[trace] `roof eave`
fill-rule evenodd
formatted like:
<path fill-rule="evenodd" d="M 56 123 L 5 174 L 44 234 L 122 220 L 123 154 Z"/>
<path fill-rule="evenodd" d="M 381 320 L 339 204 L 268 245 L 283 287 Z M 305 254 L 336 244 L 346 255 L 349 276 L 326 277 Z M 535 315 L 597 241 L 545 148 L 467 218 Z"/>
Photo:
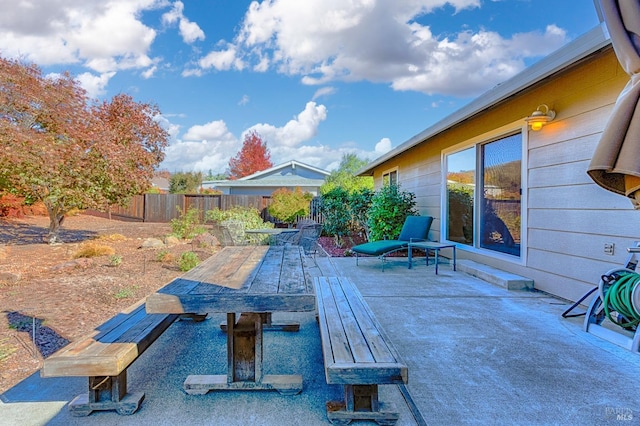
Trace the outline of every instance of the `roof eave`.
<path fill-rule="evenodd" d="M 528 88 L 563 69 L 587 57 L 611 44 L 604 22 L 585 34 L 539 61 L 503 83 L 499 84 L 460 109 L 441 120 L 370 163 L 355 174 L 359 176 L 371 176 L 376 167 L 409 149 L 462 122 L 490 107 Z"/>

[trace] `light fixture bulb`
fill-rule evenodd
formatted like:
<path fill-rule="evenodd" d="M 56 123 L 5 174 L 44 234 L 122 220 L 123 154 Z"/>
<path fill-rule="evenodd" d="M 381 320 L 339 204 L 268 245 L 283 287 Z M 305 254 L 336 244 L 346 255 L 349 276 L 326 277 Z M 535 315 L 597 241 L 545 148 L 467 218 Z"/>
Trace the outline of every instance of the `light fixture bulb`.
<path fill-rule="evenodd" d="M 525 120 L 533 131 L 537 131 L 541 130 L 543 126 L 547 123 L 551 121 L 555 118 L 555 111 L 551 110 L 546 104 L 543 104 L 538 106 L 536 110 L 528 117 Z M 542 108 L 543 108 L 547 111 L 543 112 Z"/>
<path fill-rule="evenodd" d="M 533 131 L 537 131 L 541 130 L 544 124 L 544 123 L 540 121 L 536 121 L 531 123 L 531 128 Z"/>

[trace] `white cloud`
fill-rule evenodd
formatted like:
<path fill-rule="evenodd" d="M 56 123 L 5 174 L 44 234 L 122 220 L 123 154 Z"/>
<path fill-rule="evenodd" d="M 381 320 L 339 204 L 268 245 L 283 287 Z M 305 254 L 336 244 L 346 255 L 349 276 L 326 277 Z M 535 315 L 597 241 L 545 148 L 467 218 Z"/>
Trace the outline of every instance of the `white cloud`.
<path fill-rule="evenodd" d="M 328 87 L 323 87 L 317 90 L 314 94 L 311 100 L 315 100 L 320 97 L 327 96 L 334 94 L 338 91 L 335 87 L 327 86 Z"/>
<path fill-rule="evenodd" d="M 107 2 L 97 2 L 81 0 L 54 0 L 45 2 L 0 0 L 0 51 L 4 56 L 19 57 L 42 66 L 58 64 L 82 64 L 99 73 L 107 73 L 128 68 L 146 68 L 152 65 L 154 61 L 147 55 L 156 35 L 156 31 L 142 23 L 139 18 L 141 12 L 155 8 L 162 4 L 162 0 L 114 0 Z"/>
<path fill-rule="evenodd" d="M 217 70 L 229 70 L 231 69 L 240 70 L 244 69 L 245 65 L 241 58 L 236 55 L 237 51 L 235 46 L 228 44 L 226 50 L 214 51 L 211 52 L 199 61 L 199 65 L 204 69 L 213 68 Z"/>
<path fill-rule="evenodd" d="M 252 2 L 234 41 L 212 51 L 201 60 L 200 67 L 220 70 L 241 69 L 234 64 L 241 63 L 263 73 L 267 69 L 299 77 L 304 84 L 323 85 L 335 81 L 367 81 L 390 84 L 395 90 L 407 90 L 469 97 L 480 93 L 520 72 L 525 66 L 525 59 L 545 55 L 564 44 L 567 37 L 565 31 L 555 26 L 548 26 L 545 32 L 516 33 L 508 39 L 495 32 L 480 30 L 476 32 L 468 31 L 444 35 L 433 34 L 429 26 L 419 23 L 428 20 L 429 14 L 447 4 L 457 11 L 480 7 L 480 0 L 357 0 L 346 2 L 339 0 L 273 0 L 268 2 Z"/>
<path fill-rule="evenodd" d="M 201 28 L 194 22 L 185 17 L 184 12 L 184 5 L 182 1 L 176 1 L 173 6 L 172 10 L 162 15 L 162 20 L 164 24 L 172 25 L 178 23 L 180 34 L 184 42 L 188 44 L 194 43 L 196 41 L 205 39 L 205 35 Z"/>
<path fill-rule="evenodd" d="M 221 120 L 217 120 L 201 125 L 195 125 L 188 129 L 181 139 L 175 138 L 165 151 L 165 159 L 160 167 L 172 171 L 207 171 L 211 169 L 216 172 L 222 172 L 227 168 L 229 159 L 237 153 L 241 146 L 240 142 L 228 129 L 225 122 Z"/>
<path fill-rule="evenodd" d="M 153 77 L 153 76 L 157 70 L 157 66 L 154 65 L 141 73 L 141 76 L 146 79 Z"/>
<path fill-rule="evenodd" d="M 250 98 L 247 94 L 243 95 L 241 99 L 238 103 L 238 105 L 243 106 L 249 103 L 250 102 Z"/>
<path fill-rule="evenodd" d="M 235 141 L 236 139 L 228 129 L 225 122 L 221 120 L 217 120 L 201 125 L 197 125 L 193 126 L 184 134 L 183 139 L 189 141 Z"/>
<path fill-rule="evenodd" d="M 111 78 L 117 73 L 113 72 L 109 72 L 98 75 L 86 72 L 79 75 L 75 78 L 80 82 L 80 85 L 86 90 L 89 97 L 93 98 L 97 98 L 104 95 L 106 92 L 106 87 Z"/>
<path fill-rule="evenodd" d="M 165 128 L 171 128 L 172 142 L 165 152 L 166 156 L 161 168 L 173 171 L 185 171 L 222 172 L 227 169 L 230 158 L 234 157 L 241 148 L 244 137 L 248 132 L 255 131 L 266 141 L 274 165 L 293 160 L 297 160 L 318 167 L 330 170 L 338 167 L 344 154 L 353 153 L 364 159 L 374 159 L 391 149 L 391 141 L 386 138 L 377 143 L 372 151 L 358 149 L 348 143 L 336 148 L 316 143 L 309 143 L 317 133 L 319 125 L 326 117 L 327 113 L 325 105 L 318 105 L 314 102 L 308 102 L 302 112 L 280 127 L 270 124 L 256 124 L 243 131 L 239 138 L 233 135 L 223 120 L 215 120 L 202 125 L 196 125 L 189 128 L 181 138 L 176 138 L 178 128 L 165 124 Z"/>
<path fill-rule="evenodd" d="M 389 151 L 393 148 L 391 142 L 392 141 L 388 138 L 382 138 L 375 146 L 374 152 L 379 156 Z"/>
<path fill-rule="evenodd" d="M 255 131 L 264 138 L 268 142 L 269 146 L 277 146 L 296 147 L 302 142 L 310 139 L 316 135 L 318 127 L 327 117 L 327 111 L 325 105 L 318 105 L 314 102 L 308 102 L 303 111 L 280 128 L 269 124 L 257 124 L 246 130 L 249 131 Z"/>

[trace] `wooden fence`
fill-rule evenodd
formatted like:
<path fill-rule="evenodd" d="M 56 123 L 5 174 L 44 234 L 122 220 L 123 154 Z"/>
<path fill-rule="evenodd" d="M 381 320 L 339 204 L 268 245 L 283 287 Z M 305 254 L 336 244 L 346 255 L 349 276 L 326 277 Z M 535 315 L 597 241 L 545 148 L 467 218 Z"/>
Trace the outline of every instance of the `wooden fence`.
<path fill-rule="evenodd" d="M 215 209 L 228 210 L 235 206 L 256 208 L 260 213 L 263 220 L 278 223 L 276 219 L 269 215 L 267 208 L 271 201 L 270 196 L 236 195 L 211 195 L 189 194 L 146 194 L 134 196 L 127 207 L 117 206 L 112 206 L 110 212 L 110 218 L 131 221 L 167 223 L 176 218 L 180 217 L 181 213 L 193 208 L 199 209 L 203 218 L 205 211 Z M 320 209 L 320 197 L 312 199 L 309 218 L 321 223 L 322 219 Z M 99 216 L 108 216 L 109 214 L 92 210 L 88 213 Z"/>

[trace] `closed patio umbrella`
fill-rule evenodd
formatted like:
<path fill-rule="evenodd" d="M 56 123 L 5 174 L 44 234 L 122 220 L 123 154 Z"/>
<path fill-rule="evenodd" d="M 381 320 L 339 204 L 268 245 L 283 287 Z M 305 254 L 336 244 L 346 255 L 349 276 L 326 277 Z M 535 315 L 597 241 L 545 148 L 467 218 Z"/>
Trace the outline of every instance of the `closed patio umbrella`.
<path fill-rule="evenodd" d="M 640 38 L 640 2 L 633 0 L 600 0 L 605 22 L 609 31 L 615 53 L 622 67 L 631 78 L 619 96 L 590 163 L 587 173 L 600 186 L 610 191 L 629 197 L 635 209 L 640 209 Z"/>

